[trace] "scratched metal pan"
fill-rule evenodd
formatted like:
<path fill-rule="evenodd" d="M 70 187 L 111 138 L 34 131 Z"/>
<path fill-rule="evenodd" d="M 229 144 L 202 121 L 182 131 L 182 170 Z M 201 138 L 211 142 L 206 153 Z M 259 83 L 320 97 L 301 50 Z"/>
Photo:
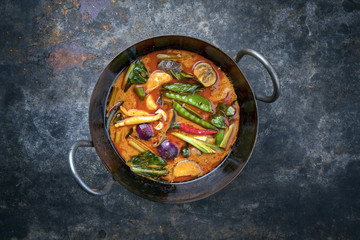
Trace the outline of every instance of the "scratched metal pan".
<path fill-rule="evenodd" d="M 268 103 L 276 101 L 280 93 L 280 87 L 277 75 L 271 64 L 267 61 L 265 57 L 253 50 L 249 49 L 240 50 L 234 60 L 218 48 L 211 44 L 202 40 L 186 36 L 172 35 L 168 35 L 150 38 L 134 44 L 117 55 L 105 68 L 99 78 L 94 88 L 90 102 L 89 113 L 89 123 L 92 140 L 78 140 L 72 147 L 69 154 L 69 162 L 72 173 L 79 185 L 90 194 L 99 195 L 106 194 L 113 183 L 117 182 L 132 192 L 144 198 L 155 201 L 177 203 L 195 201 L 209 196 L 222 189 L 234 179 L 243 169 L 251 156 L 256 140 L 258 128 L 258 115 L 256 99 Z M 186 50 L 197 53 L 212 61 L 225 72 L 234 85 L 240 107 L 240 116 L 239 129 L 236 141 L 231 151 L 223 161 L 213 170 L 207 174 L 191 181 L 176 183 L 170 183 L 153 181 L 133 173 L 117 152 L 110 139 L 105 125 L 106 105 L 110 91 L 117 75 L 134 60 L 148 53 L 165 49 L 177 49 Z M 103 190 L 90 188 L 81 178 L 76 170 L 75 163 L 75 153 L 79 147 L 95 147 L 97 154 L 115 181 L 110 182 Z M 245 54 L 251 56 L 261 63 L 270 75 L 273 85 L 273 91 L 271 97 L 254 93 L 245 77 L 237 64 Z"/>

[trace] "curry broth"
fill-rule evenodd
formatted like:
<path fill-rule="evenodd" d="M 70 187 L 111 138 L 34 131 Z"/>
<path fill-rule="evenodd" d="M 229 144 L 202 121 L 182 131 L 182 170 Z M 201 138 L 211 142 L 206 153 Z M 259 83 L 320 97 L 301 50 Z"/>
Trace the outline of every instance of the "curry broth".
<path fill-rule="evenodd" d="M 153 52 L 144 56 L 140 57 L 140 59 L 148 71 L 149 76 L 155 71 L 159 71 L 157 54 L 167 54 L 171 55 L 180 54 L 185 57 L 174 60 L 181 64 L 183 73 L 192 75 L 194 63 L 203 62 L 211 65 L 217 76 L 217 80 L 215 84 L 210 87 L 205 88 L 203 92 L 197 93 L 211 101 L 213 110 L 215 110 L 216 105 L 220 102 L 233 106 L 236 110 L 234 115 L 228 118 L 231 122 L 235 122 L 234 130 L 232 134 L 225 150 L 223 151 L 216 150 L 215 154 L 205 154 L 196 148 L 190 145 L 190 157 L 184 158 L 179 151 L 179 155 L 172 160 L 168 161 L 165 167 L 168 171 L 168 175 L 161 177 L 162 180 L 172 182 L 178 182 L 190 180 L 199 177 L 185 176 L 175 178 L 173 174 L 173 168 L 177 163 L 186 159 L 191 160 L 199 164 L 202 170 L 202 176 L 215 168 L 226 156 L 230 152 L 232 144 L 235 142 L 238 129 L 239 115 L 239 106 L 237 102 L 237 97 L 232 84 L 226 75 L 215 65 L 207 59 L 195 53 L 187 51 L 170 49 L 161 51 Z M 133 85 L 124 93 L 123 83 L 126 72 L 126 69 L 119 74 L 112 88 L 118 88 L 115 98 L 115 102 L 123 101 L 123 107 L 127 109 L 136 109 L 145 111 L 149 113 L 154 114 L 156 110 L 150 110 L 146 107 L 145 100 L 141 101 L 134 91 L 134 88 L 138 85 Z M 117 151 L 125 161 L 129 161 L 131 157 L 140 154 L 138 150 L 131 146 L 125 136 L 132 127 L 136 136 L 136 125 L 117 127 L 116 128 L 112 122 L 109 129 L 110 137 Z M 168 117 L 167 121 L 159 120 L 149 123 L 154 129 L 154 136 L 148 140 L 142 140 L 155 154 L 159 155 L 158 148 L 153 146 L 160 140 L 162 131 L 169 128 L 172 114 L 170 109 L 172 108 L 171 104 L 165 104 L 159 107 L 167 113 Z M 172 135 L 171 132 L 180 132 L 185 135 L 194 137 L 195 135 L 183 132 L 178 129 L 171 129 L 166 134 L 166 139 L 172 142 L 180 149 L 186 145 L 186 142 Z M 156 102 L 159 99 L 160 95 L 161 86 L 153 90 L 150 94 Z M 198 125 L 179 116 L 177 122 L 185 123 L 197 128 L 203 128 Z M 191 108 L 202 116 L 205 121 L 212 113 L 205 112 L 191 106 Z M 155 130 L 155 126 L 161 121 L 164 125 L 161 131 Z M 116 132 L 121 132 L 121 137 L 118 143 L 115 142 L 115 136 Z M 169 83 L 180 82 L 173 77 Z M 188 80 L 188 83 L 198 83 L 194 80 Z M 108 105 L 107 112 L 113 107 Z M 142 86 L 145 84 L 141 84 L 137 86 Z M 229 120 L 226 125 L 229 126 Z"/>

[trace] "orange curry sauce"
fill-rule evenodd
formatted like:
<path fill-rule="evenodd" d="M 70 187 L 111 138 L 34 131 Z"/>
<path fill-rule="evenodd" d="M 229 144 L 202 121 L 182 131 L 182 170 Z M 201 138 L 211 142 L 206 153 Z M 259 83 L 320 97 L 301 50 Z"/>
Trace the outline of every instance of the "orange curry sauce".
<path fill-rule="evenodd" d="M 225 150 L 224 151 L 216 150 L 216 153 L 210 154 L 206 154 L 194 147 L 190 145 L 190 157 L 184 158 L 181 154 L 180 149 L 186 145 L 186 142 L 172 135 L 171 132 L 179 132 L 188 136 L 195 137 L 196 135 L 186 133 L 177 129 L 171 129 L 166 131 L 169 127 L 172 114 L 172 105 L 166 102 L 162 106 L 158 104 L 158 109 L 162 109 L 167 113 L 168 117 L 167 122 L 162 119 L 150 123 L 154 131 L 154 136 L 148 140 L 140 140 L 150 148 L 153 152 L 159 156 L 158 148 L 154 147 L 161 137 L 161 132 L 166 132 L 166 137 L 170 141 L 174 143 L 179 149 L 179 154 L 175 159 L 168 161 L 165 167 L 169 173 L 157 180 L 173 182 L 178 182 L 187 181 L 203 175 L 214 169 L 225 157 L 230 151 L 232 146 L 236 139 L 237 132 L 239 127 L 239 106 L 237 102 L 237 97 L 232 84 L 223 71 L 209 60 L 195 53 L 182 50 L 169 49 L 150 53 L 139 58 L 147 69 L 150 76 L 154 71 L 159 71 L 157 64 L 161 61 L 157 58 L 157 54 L 164 54 L 173 55 L 180 54 L 185 57 L 173 60 L 181 64 L 183 73 L 193 75 L 193 66 L 199 62 L 205 62 L 211 65 L 217 76 L 217 80 L 214 85 L 205 88 L 203 92 L 196 92 L 211 101 L 214 113 L 209 113 L 188 105 L 195 111 L 201 115 L 207 122 L 209 116 L 215 113 L 215 108 L 219 102 L 229 105 L 232 105 L 235 109 L 235 115 L 228 117 L 226 133 L 230 123 L 234 122 L 235 126 Z M 156 110 L 150 110 L 146 108 L 145 100 L 141 101 L 134 91 L 134 86 L 143 86 L 146 84 L 136 85 L 132 85 L 125 93 L 123 90 L 123 83 L 127 68 L 118 75 L 112 89 L 117 88 L 114 104 L 120 101 L 124 102 L 122 106 L 128 110 L 133 109 L 143 110 L 149 113 L 154 114 Z M 129 161 L 131 157 L 139 154 L 140 152 L 129 144 L 129 140 L 125 138 L 131 127 L 134 130 L 131 136 L 137 136 L 136 129 L 136 125 L 125 126 L 121 127 L 115 127 L 113 122 L 111 122 L 109 131 L 111 140 L 112 140 L 117 151 L 125 161 Z M 173 172 L 173 168 L 178 163 L 186 159 L 191 160 L 199 164 L 201 168 L 201 174 L 196 176 L 188 176 L 174 177 Z M 162 87 L 160 86 L 149 93 L 156 102 L 159 98 Z M 202 129 L 202 127 L 190 121 L 178 116 L 177 122 L 182 122 L 200 129 Z M 165 126 L 160 130 L 156 130 L 155 127 L 161 120 Z M 115 136 L 116 132 L 120 132 L 120 141 L 115 142 Z M 180 82 L 173 77 L 170 83 Z M 187 83 L 198 83 L 194 80 L 187 80 Z M 215 135 L 206 135 L 211 139 Z M 107 111 L 113 106 L 108 105 Z"/>

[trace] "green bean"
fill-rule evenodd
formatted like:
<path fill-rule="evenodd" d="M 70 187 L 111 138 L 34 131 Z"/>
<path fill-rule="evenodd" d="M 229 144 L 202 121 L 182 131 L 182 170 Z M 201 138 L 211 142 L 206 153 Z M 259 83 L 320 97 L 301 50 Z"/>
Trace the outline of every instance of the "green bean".
<path fill-rule="evenodd" d="M 200 95 L 196 93 L 187 94 L 183 94 L 175 93 L 170 91 L 162 90 L 161 93 L 165 96 L 169 98 L 177 100 L 183 102 L 187 103 L 196 107 L 204 111 L 208 112 L 213 113 L 213 111 L 212 106 L 210 101 L 201 95 Z"/>
<path fill-rule="evenodd" d="M 212 125 L 204 120 L 203 120 L 199 118 L 194 115 L 193 115 L 184 108 L 180 104 L 175 101 L 173 101 L 173 109 L 182 117 L 200 125 L 201 126 L 208 129 L 212 129 L 216 130 L 216 128 Z"/>
<path fill-rule="evenodd" d="M 193 93 L 198 91 L 202 91 L 205 89 L 201 86 L 203 85 L 195 84 L 177 83 L 172 83 L 168 84 L 164 84 L 163 87 L 164 88 L 173 92 L 180 93 Z"/>
<path fill-rule="evenodd" d="M 136 87 L 135 86 L 134 91 L 139 98 L 140 100 L 144 100 L 145 96 L 145 91 L 143 87 Z"/>
<path fill-rule="evenodd" d="M 201 115 L 192 109 L 188 105 L 184 103 L 182 106 L 188 111 L 192 114 L 202 119 L 203 118 L 202 115 Z"/>

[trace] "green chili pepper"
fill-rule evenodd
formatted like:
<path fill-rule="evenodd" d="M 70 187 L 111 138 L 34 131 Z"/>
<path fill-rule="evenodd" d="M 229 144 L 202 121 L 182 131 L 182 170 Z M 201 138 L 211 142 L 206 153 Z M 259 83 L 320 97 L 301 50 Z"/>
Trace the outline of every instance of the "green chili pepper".
<path fill-rule="evenodd" d="M 196 107 L 204 111 L 208 112 L 213 113 L 213 111 L 212 106 L 210 101 L 201 95 L 197 94 L 198 93 L 184 94 L 176 93 L 169 91 L 165 90 L 161 90 L 161 93 L 165 96 L 169 98 L 177 100 L 183 102 L 187 103 Z"/>
<path fill-rule="evenodd" d="M 226 128 L 226 124 L 225 123 L 227 119 L 226 116 L 226 111 L 227 107 L 225 104 L 221 103 L 219 103 L 216 108 L 216 113 L 213 115 L 209 117 L 210 122 L 215 126 L 215 127 L 224 129 Z"/>
<path fill-rule="evenodd" d="M 199 118 L 194 115 L 193 115 L 184 108 L 180 104 L 175 101 L 173 101 L 173 108 L 178 114 L 186 119 L 187 119 L 193 122 L 198 124 L 203 127 L 208 129 L 212 129 L 216 130 L 216 128 L 214 126 L 207 122 Z"/>
<path fill-rule="evenodd" d="M 223 103 L 219 103 L 216 108 L 217 112 L 220 111 L 224 112 L 226 115 L 227 116 L 232 116 L 234 115 L 236 111 L 234 107 L 232 105 L 234 104 L 230 105 L 230 106 Z"/>
<path fill-rule="evenodd" d="M 190 155 L 189 145 L 190 144 L 186 143 L 186 146 L 182 148 L 181 147 L 181 152 L 183 156 L 183 157 L 188 158 Z"/>
<path fill-rule="evenodd" d="M 216 113 L 215 115 L 211 116 L 211 123 L 218 128 L 220 128 L 225 129 L 226 127 L 226 123 L 225 125 L 226 118 L 224 114 L 220 113 Z"/>
<path fill-rule="evenodd" d="M 234 115 L 236 110 L 235 109 L 233 106 L 229 106 L 226 111 L 226 115 L 229 116 L 233 116 Z"/>
<path fill-rule="evenodd" d="M 215 144 L 219 146 L 221 143 L 224 137 L 224 130 L 222 129 L 221 128 L 215 136 Z"/>

